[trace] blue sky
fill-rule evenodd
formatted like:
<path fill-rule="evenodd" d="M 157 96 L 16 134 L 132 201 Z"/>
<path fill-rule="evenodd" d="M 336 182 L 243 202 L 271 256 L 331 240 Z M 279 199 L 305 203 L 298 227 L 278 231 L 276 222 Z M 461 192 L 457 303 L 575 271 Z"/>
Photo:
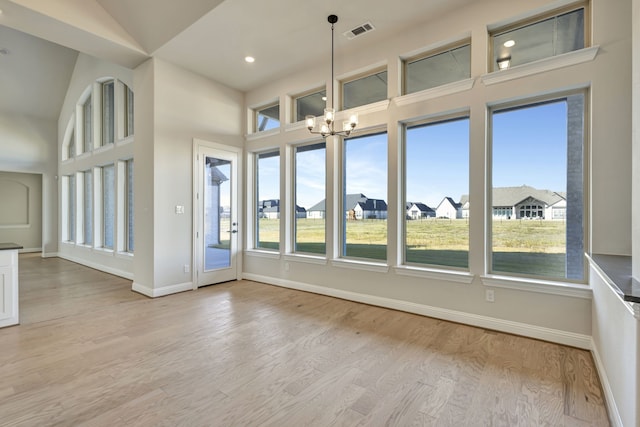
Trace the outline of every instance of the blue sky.
<path fill-rule="evenodd" d="M 493 115 L 492 178 L 494 187 L 529 185 L 533 187 L 555 191 L 566 191 L 567 133 L 567 111 L 565 102 L 552 102 L 531 107 L 498 112 Z M 469 194 L 469 128 L 468 119 L 456 120 L 409 128 L 406 143 L 407 200 L 425 203 L 434 209 L 446 195 L 458 202 L 462 194 Z M 387 134 L 377 134 L 347 140 L 345 149 L 346 169 L 345 177 L 347 193 L 362 193 L 371 198 L 387 200 Z M 307 208 L 324 199 L 325 165 L 325 150 L 312 150 L 297 154 L 297 204 Z M 260 159 L 260 199 L 279 198 L 279 174 L 280 162 L 278 157 Z"/>

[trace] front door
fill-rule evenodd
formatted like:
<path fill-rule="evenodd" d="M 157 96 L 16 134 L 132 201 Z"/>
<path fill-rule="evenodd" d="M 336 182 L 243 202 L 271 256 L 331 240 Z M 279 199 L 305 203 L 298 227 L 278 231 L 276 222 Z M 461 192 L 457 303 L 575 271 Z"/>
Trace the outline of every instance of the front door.
<path fill-rule="evenodd" d="M 195 271 L 197 287 L 238 279 L 237 261 L 238 239 L 238 181 L 238 152 L 231 147 L 227 149 L 210 144 L 199 143 L 195 145 L 196 151 L 196 162 L 198 166 L 196 193 L 195 197 L 197 214 L 195 239 L 196 265 Z"/>

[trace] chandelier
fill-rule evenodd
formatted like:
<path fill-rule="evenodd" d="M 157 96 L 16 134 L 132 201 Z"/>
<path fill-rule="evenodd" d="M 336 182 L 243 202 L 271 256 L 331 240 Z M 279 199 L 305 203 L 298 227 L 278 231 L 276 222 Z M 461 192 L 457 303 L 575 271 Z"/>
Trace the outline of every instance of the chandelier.
<path fill-rule="evenodd" d="M 334 75 L 334 25 L 338 20 L 337 15 L 329 15 L 327 19 L 331 26 L 331 81 L 330 79 L 331 108 L 328 107 L 324 109 L 324 117 L 320 118 L 320 123 L 317 123 L 316 117 L 308 114 L 305 118 L 307 128 L 311 134 L 319 134 L 324 138 L 335 135 L 344 136 L 349 136 L 358 124 L 358 118 L 356 114 L 351 115 L 348 121 L 344 121 L 341 130 L 334 130 L 336 114 L 334 106 L 334 93 L 333 89 Z"/>

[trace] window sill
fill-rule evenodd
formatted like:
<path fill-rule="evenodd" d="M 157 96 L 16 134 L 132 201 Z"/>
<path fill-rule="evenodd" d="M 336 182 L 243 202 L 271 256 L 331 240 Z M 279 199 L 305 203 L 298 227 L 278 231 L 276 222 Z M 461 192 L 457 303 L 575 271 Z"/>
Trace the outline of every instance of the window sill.
<path fill-rule="evenodd" d="M 115 145 L 118 146 L 122 146 L 127 145 L 133 143 L 134 139 L 134 136 L 132 135 L 116 141 Z"/>
<path fill-rule="evenodd" d="M 491 85 L 528 76 L 557 69 L 587 62 L 594 60 L 600 47 L 595 46 L 543 59 L 504 70 L 496 71 L 480 76 L 485 86 Z"/>
<path fill-rule="evenodd" d="M 331 265 L 335 267 L 343 268 L 347 268 L 360 270 L 377 272 L 386 273 L 389 271 L 389 266 L 386 264 L 369 261 L 365 261 L 346 259 L 335 259 L 331 261 Z"/>
<path fill-rule="evenodd" d="M 258 249 L 250 249 L 245 251 L 245 255 L 253 257 L 272 259 L 280 259 L 281 257 L 280 253 L 275 251 L 271 251 Z"/>
<path fill-rule="evenodd" d="M 109 151 L 114 149 L 114 143 L 108 143 L 106 144 L 101 146 L 94 149 L 93 152 L 94 154 L 98 154 Z"/>
<path fill-rule="evenodd" d="M 133 259 L 134 257 L 134 253 L 132 252 L 116 252 L 116 258 L 125 259 Z"/>
<path fill-rule="evenodd" d="M 310 264 L 323 265 L 327 265 L 327 259 L 321 256 L 311 255 L 300 254 L 294 253 L 296 254 L 288 254 L 284 255 L 284 260 L 286 261 L 306 263 Z"/>
<path fill-rule="evenodd" d="M 416 277 L 442 280 L 467 284 L 471 284 L 475 275 L 468 272 L 461 272 L 449 270 L 445 270 L 430 268 L 416 267 L 403 265 L 394 267 L 395 272 L 399 275 Z"/>
<path fill-rule="evenodd" d="M 588 299 L 592 299 L 592 291 L 589 287 L 585 285 L 544 280 L 495 275 L 485 275 L 481 277 L 483 285 L 493 287 L 502 288 L 548 294 Z"/>
<path fill-rule="evenodd" d="M 280 133 L 280 128 L 274 128 L 276 129 L 265 130 L 267 131 L 256 132 L 245 135 L 246 140 L 249 141 L 257 140 L 263 138 L 269 137 Z"/>
<path fill-rule="evenodd" d="M 114 255 L 114 253 L 113 249 L 106 248 L 102 247 L 98 247 L 94 249 L 96 253 L 100 253 L 106 255 Z"/>
<path fill-rule="evenodd" d="M 474 77 L 457 82 L 455 82 L 424 90 L 394 98 L 394 103 L 398 106 L 403 106 L 421 102 L 424 101 L 469 90 L 473 87 L 475 81 Z"/>

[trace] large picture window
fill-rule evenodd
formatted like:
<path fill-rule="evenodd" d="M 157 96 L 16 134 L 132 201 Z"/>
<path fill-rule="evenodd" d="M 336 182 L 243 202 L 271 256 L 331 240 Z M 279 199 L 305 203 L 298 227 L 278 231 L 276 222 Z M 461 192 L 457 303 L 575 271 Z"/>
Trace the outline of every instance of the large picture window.
<path fill-rule="evenodd" d="M 493 272 L 514 274 L 580 281 L 584 280 L 584 266 L 583 257 L 585 245 L 584 226 L 584 95 L 580 93 L 542 102 L 492 110 L 492 189 L 490 197 L 493 215 L 491 219 L 491 268 Z"/>
<path fill-rule="evenodd" d="M 343 219 L 342 253 L 344 257 L 365 258 L 386 261 L 387 253 L 387 133 L 378 133 L 344 140 L 343 163 L 343 191 L 342 195 Z"/>
<path fill-rule="evenodd" d="M 469 118 L 457 118 L 445 121 L 407 126 L 405 136 L 405 196 L 405 263 L 429 264 L 463 268 L 468 268 L 469 236 L 469 193 L 468 189 L 469 177 Z"/>
<path fill-rule="evenodd" d="M 126 160 L 126 187 L 125 191 L 126 195 L 126 223 L 125 227 L 126 231 L 126 245 L 125 250 L 130 253 L 134 253 L 134 175 L 134 159 Z"/>
<path fill-rule="evenodd" d="M 66 240 L 69 242 L 74 242 L 76 239 L 76 178 L 75 173 L 66 177 L 67 179 L 67 236 Z"/>
<path fill-rule="evenodd" d="M 326 193 L 325 189 L 326 175 L 326 142 L 317 143 L 315 144 L 295 147 L 295 206 L 294 210 L 295 222 L 295 252 L 302 252 L 320 254 L 326 254 L 326 244 L 325 235 L 326 225 L 325 221 L 326 215 Z"/>
<path fill-rule="evenodd" d="M 256 156 L 256 215 L 255 244 L 257 248 L 279 250 L 280 222 L 280 160 L 279 151 L 270 151 L 272 152 L 261 153 Z"/>

